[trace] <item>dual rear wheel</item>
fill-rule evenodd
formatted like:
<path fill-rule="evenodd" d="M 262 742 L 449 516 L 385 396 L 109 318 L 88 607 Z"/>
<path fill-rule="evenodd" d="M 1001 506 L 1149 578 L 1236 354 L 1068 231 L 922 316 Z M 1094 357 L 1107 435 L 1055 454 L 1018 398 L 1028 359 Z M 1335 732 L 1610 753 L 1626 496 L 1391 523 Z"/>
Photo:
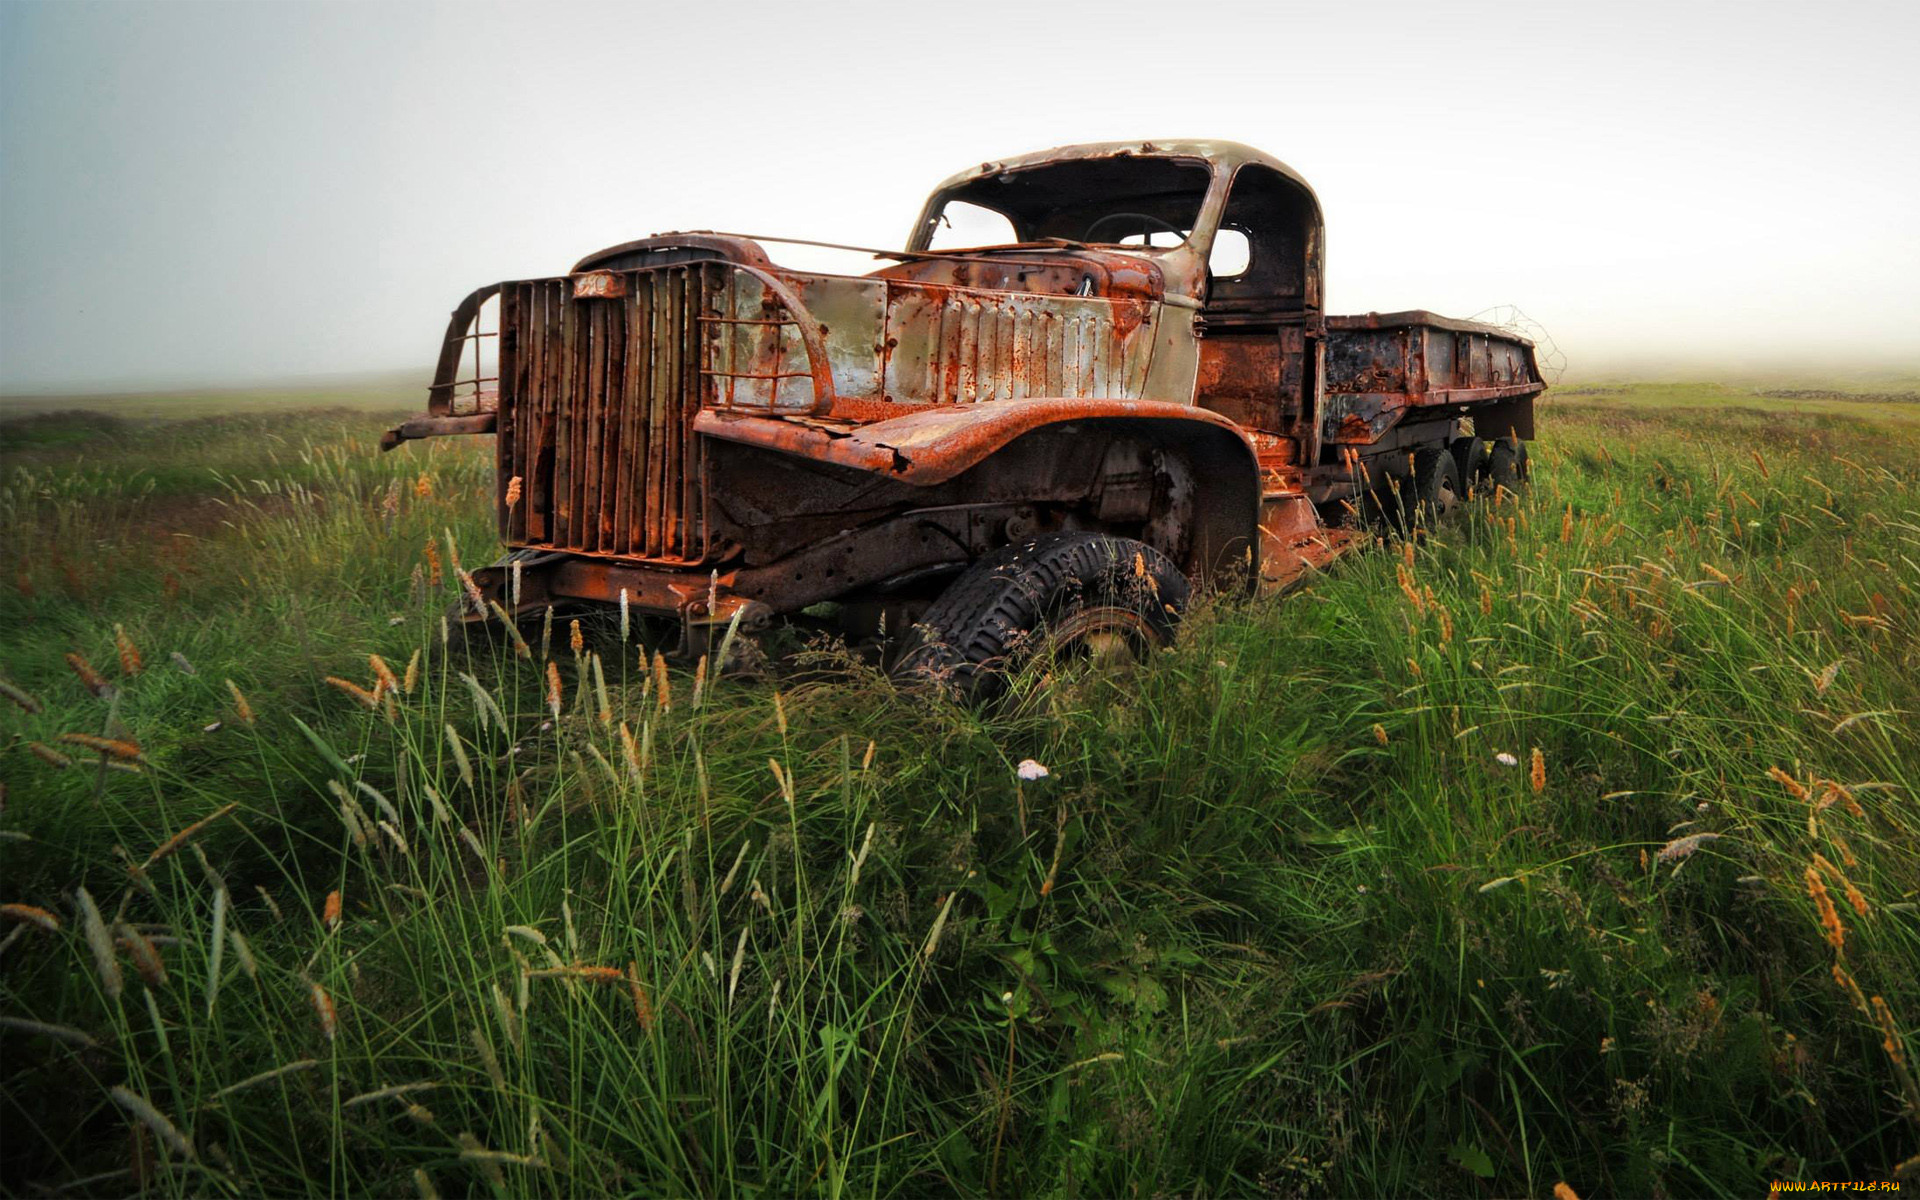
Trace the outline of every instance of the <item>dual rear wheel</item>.
<path fill-rule="evenodd" d="M 1530 473 L 1527 443 L 1510 438 L 1491 440 L 1463 436 L 1446 445 L 1430 447 L 1415 454 L 1411 476 L 1383 480 L 1368 497 L 1367 514 L 1371 519 L 1385 524 L 1392 532 L 1404 535 L 1416 529 L 1430 529 L 1447 520 L 1468 500 L 1491 496 L 1498 487 L 1515 493 L 1525 485 Z"/>

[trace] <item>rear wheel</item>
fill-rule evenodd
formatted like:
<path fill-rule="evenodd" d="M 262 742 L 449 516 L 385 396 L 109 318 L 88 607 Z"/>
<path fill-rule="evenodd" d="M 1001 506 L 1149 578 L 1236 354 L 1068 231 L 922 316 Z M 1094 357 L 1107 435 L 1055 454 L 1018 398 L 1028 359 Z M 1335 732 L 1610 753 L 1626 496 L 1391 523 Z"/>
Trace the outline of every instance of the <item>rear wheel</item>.
<path fill-rule="evenodd" d="M 1421 451 L 1416 458 L 1414 476 L 1416 508 L 1416 523 L 1431 528 L 1446 520 L 1464 500 L 1460 468 L 1452 451 L 1444 446 Z"/>
<path fill-rule="evenodd" d="M 1487 468 L 1490 445 L 1485 439 L 1467 436 L 1454 439 L 1451 450 L 1459 470 L 1462 496 L 1469 499 L 1481 495 L 1488 490 L 1487 477 Z"/>
<path fill-rule="evenodd" d="M 1378 527 L 1385 536 L 1403 536 L 1411 529 L 1417 500 L 1415 481 L 1413 477 L 1382 474 L 1371 489 L 1363 494 L 1361 509 L 1363 520 L 1370 526 Z"/>
<path fill-rule="evenodd" d="M 1527 444 L 1514 438 L 1509 437 L 1496 440 L 1490 452 L 1488 463 L 1488 475 L 1491 486 L 1501 487 L 1516 493 L 1523 489 L 1530 477 L 1530 468 Z"/>
<path fill-rule="evenodd" d="M 1026 538 L 975 563 L 953 582 L 925 614 L 894 673 L 904 680 L 936 683 L 973 700 L 988 699 L 1004 690 L 1006 675 L 1039 657 L 1131 659 L 1168 642 L 1189 595 L 1189 583 L 1169 558 L 1146 543 L 1114 535 L 1073 532 Z"/>

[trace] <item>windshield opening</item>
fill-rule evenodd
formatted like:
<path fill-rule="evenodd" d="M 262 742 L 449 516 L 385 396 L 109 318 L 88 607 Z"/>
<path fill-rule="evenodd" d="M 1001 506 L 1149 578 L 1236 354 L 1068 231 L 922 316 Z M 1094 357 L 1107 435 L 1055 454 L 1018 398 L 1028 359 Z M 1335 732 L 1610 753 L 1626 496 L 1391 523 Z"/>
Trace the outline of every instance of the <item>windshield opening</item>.
<path fill-rule="evenodd" d="M 1054 162 L 980 177 L 942 194 L 932 216 L 927 245 L 939 249 L 960 249 L 1052 239 L 1160 251 L 1182 244 L 1197 220 L 1210 178 L 1207 166 L 1200 160 L 1131 156 Z M 988 229 L 1000 236 L 986 237 Z"/>

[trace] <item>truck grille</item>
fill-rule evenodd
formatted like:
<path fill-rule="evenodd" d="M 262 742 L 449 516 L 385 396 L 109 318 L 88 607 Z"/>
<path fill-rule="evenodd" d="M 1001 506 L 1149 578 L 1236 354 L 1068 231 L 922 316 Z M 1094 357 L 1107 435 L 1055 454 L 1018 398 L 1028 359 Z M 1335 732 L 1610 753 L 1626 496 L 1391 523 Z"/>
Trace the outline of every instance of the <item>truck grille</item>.
<path fill-rule="evenodd" d="M 576 299 L 571 278 L 504 284 L 501 289 L 500 403 L 497 430 L 503 533 L 509 544 L 619 557 L 696 563 L 708 554 L 705 490 L 700 448 L 691 428 L 701 394 L 699 314 L 715 282 L 713 265 L 687 264 L 620 273 L 625 295 Z M 505 493 L 516 476 L 521 482 L 518 503 L 506 507 Z"/>

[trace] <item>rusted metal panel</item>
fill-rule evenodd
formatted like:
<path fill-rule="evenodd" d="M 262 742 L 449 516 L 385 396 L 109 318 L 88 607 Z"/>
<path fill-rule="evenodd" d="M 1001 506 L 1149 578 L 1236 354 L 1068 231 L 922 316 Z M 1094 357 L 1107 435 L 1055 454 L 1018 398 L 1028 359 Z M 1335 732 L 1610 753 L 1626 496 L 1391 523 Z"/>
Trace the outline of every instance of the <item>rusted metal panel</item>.
<path fill-rule="evenodd" d="M 1088 420 L 1174 421 L 1221 431 L 1243 446 L 1250 464 L 1258 458 L 1243 429 L 1225 417 L 1184 404 L 1135 400 L 1035 399 L 1023 401 L 991 401 L 973 405 L 922 406 L 902 409 L 902 416 L 852 427 L 705 411 L 696 418 L 695 430 L 704 436 L 754 446 L 925 485 L 942 482 L 973 466 L 1018 437 L 1044 427 Z"/>
<path fill-rule="evenodd" d="M 892 282 L 887 290 L 885 398 L 900 404 L 964 404 L 1043 397 L 1134 399 L 1141 398 L 1153 350 L 1152 317 L 1157 306 L 1138 301 L 1057 297 Z"/>
<path fill-rule="evenodd" d="M 871 396 L 877 393 L 886 286 L 878 280 L 740 270 L 729 271 L 702 318 L 705 343 L 702 353 L 703 370 L 712 380 L 712 404 L 723 409 L 749 409 L 797 416 L 823 412 L 834 395 Z"/>
<path fill-rule="evenodd" d="M 1466 415 L 1469 407 L 1530 398 L 1544 390 L 1530 340 L 1496 327 L 1444 318 L 1422 311 L 1328 318 L 1327 391 L 1323 409 L 1323 438 L 1330 443 L 1365 446 L 1378 442 L 1387 431 L 1418 413 L 1428 417 L 1443 411 Z"/>

